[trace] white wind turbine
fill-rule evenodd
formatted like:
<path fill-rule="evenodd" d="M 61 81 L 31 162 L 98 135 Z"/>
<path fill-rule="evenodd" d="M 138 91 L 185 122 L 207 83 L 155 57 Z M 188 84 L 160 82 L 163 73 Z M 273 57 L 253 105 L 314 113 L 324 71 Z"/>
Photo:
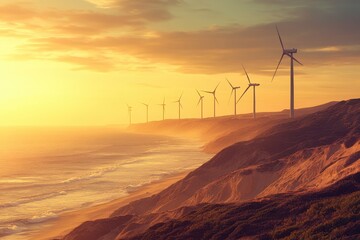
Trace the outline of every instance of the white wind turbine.
<path fill-rule="evenodd" d="M 197 105 L 201 104 L 201 119 L 203 119 L 203 100 L 204 96 L 201 95 L 198 90 L 196 90 L 199 96 L 199 100 L 197 104 Z"/>
<path fill-rule="evenodd" d="M 204 91 L 202 92 L 208 93 L 213 95 L 213 100 L 214 102 L 213 101 L 214 107 L 214 119 L 216 116 L 216 103 L 219 103 L 216 97 L 216 91 L 220 83 L 221 82 L 219 82 L 215 89 L 212 91 Z"/>
<path fill-rule="evenodd" d="M 132 107 L 131 106 L 127 104 L 128 109 L 129 121 L 129 125 L 133 124 L 132 123 Z"/>
<path fill-rule="evenodd" d="M 294 48 L 290 49 L 285 49 L 278 29 L 276 26 L 276 28 L 280 42 L 283 52 L 272 79 L 272 82 L 274 78 L 281 63 L 284 56 L 285 55 L 289 57 L 290 57 L 290 117 L 293 118 L 294 118 L 295 114 L 294 113 L 294 61 L 295 61 L 301 65 L 304 65 L 296 59 L 293 55 L 293 54 L 297 53 L 297 49 Z"/>
<path fill-rule="evenodd" d="M 249 83 L 248 87 L 246 89 L 239 99 L 238 100 L 237 102 L 239 102 L 241 99 L 250 88 L 251 87 L 253 87 L 253 118 L 256 118 L 256 87 L 260 86 L 260 84 L 256 83 L 252 83 L 248 75 L 248 74 L 245 69 L 243 65 L 243 68 L 247 77 L 247 79 Z"/>
<path fill-rule="evenodd" d="M 228 79 L 226 79 L 230 86 L 232 90 L 231 89 L 231 94 L 229 99 L 229 101 L 234 91 L 234 114 L 236 117 L 237 113 L 237 90 L 240 89 L 240 86 L 236 86 L 234 87 Z"/>
<path fill-rule="evenodd" d="M 182 93 L 178 100 L 173 103 L 178 103 L 178 115 L 179 121 L 181 118 L 181 110 L 183 107 L 181 103 L 181 98 L 182 100 L 183 93 Z"/>
<path fill-rule="evenodd" d="M 144 105 L 146 108 L 146 121 L 148 124 L 149 120 L 149 104 L 143 103 L 141 104 Z"/>
<path fill-rule="evenodd" d="M 163 103 L 158 105 L 162 106 L 163 112 L 163 120 L 165 120 L 165 108 L 166 106 L 165 101 L 165 98 L 163 99 Z"/>

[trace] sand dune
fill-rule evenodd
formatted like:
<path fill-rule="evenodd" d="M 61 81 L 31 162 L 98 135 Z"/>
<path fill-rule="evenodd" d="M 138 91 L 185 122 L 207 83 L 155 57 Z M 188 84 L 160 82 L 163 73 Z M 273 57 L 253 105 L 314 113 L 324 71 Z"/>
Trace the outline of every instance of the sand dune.
<path fill-rule="evenodd" d="M 108 230 L 105 235 L 101 235 L 102 239 L 121 239 L 131 237 L 144 231 L 155 224 L 183 217 L 189 210 L 200 204 L 215 203 L 237 203 L 281 193 L 315 191 L 330 185 L 342 178 L 359 172 L 360 144 L 360 99 L 337 103 L 324 110 L 311 114 L 305 114 L 292 121 L 284 120 L 277 124 L 272 125 L 253 135 L 253 139 L 237 143 L 224 149 L 202 166 L 190 173 L 184 178 L 156 195 L 135 201 L 115 211 L 109 218 L 120 222 L 115 224 L 116 228 L 108 228 L 108 219 L 89 222 L 80 226 L 68 235 L 66 239 L 84 239 L 81 234 L 86 229 L 92 229 L 99 225 L 104 224 Z M 184 135 L 184 129 L 194 127 L 194 123 L 184 121 L 178 127 Z M 208 125 L 202 129 L 197 129 L 198 134 L 210 128 L 217 130 L 217 126 Z M 169 126 L 162 128 L 162 131 L 174 131 L 169 123 L 161 123 Z M 225 132 L 219 131 L 215 134 L 211 134 L 216 138 Z M 241 121 L 235 120 L 217 119 L 223 125 L 222 121 Z M 152 123 L 151 129 L 160 123 Z M 125 224 L 123 216 L 132 216 L 127 218 Z M 231 127 L 225 126 L 230 132 Z M 308 113 L 313 110 L 303 111 Z M 256 128 L 257 124 L 252 125 Z"/>

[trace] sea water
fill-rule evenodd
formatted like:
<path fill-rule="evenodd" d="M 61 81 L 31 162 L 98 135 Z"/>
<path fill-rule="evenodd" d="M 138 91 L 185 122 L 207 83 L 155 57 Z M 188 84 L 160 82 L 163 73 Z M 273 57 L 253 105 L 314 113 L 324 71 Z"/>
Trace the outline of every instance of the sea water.
<path fill-rule="evenodd" d="M 92 128 L 35 128 L 19 127 L 17 128 L 0 128 L 0 238 L 9 239 L 28 239 L 29 234 L 39 229 L 62 213 L 110 201 L 126 195 L 145 184 L 159 180 L 169 175 L 196 168 L 207 160 L 209 156 L 201 151 L 199 142 L 170 137 L 128 133 L 114 127 Z"/>

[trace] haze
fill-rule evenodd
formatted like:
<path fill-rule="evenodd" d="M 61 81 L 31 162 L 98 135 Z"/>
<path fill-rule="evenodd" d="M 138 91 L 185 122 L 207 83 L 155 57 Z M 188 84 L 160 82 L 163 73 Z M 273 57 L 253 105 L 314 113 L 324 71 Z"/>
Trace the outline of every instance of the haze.
<path fill-rule="evenodd" d="M 167 118 L 177 118 L 177 106 L 174 102 L 184 91 L 182 117 L 199 117 L 196 89 L 213 89 L 220 80 L 218 99 L 220 103 L 216 115 L 231 115 L 234 107 L 228 101 L 230 91 L 225 78 L 245 89 L 247 83 L 240 64 L 245 65 L 254 82 L 259 82 L 261 86 L 257 91 L 257 111 L 275 111 L 289 108 L 289 63 L 286 59 L 279 70 L 277 78 L 271 84 L 271 77 L 281 54 L 275 28 L 276 24 L 281 30 L 285 46 L 299 48 L 298 57 L 305 66 L 296 66 L 296 88 L 295 107 L 300 108 L 332 101 L 358 97 L 360 75 L 358 71 L 360 63 L 360 32 L 358 28 L 360 5 L 356 0 L 335 1 L 321 0 L 290 1 L 280 0 L 217 0 L 66 0 L 28 1 L 0 0 L 0 64 L 2 70 L 0 74 L 0 125 L 89 125 L 124 124 L 128 122 L 126 103 L 133 105 L 133 122 L 145 122 L 145 109 L 139 102 L 150 102 L 153 106 L 148 120 L 160 120 L 162 116 L 161 102 L 164 96 L 168 101 Z M 239 105 L 238 113 L 252 112 L 251 94 L 247 94 Z M 212 114 L 211 97 L 204 98 L 204 115 L 209 118 Z"/>

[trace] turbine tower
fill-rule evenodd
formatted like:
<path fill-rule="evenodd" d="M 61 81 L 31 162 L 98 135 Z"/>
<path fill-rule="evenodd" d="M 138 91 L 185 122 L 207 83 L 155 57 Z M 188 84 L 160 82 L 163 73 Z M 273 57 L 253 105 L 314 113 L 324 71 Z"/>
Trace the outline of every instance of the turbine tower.
<path fill-rule="evenodd" d="M 253 117 L 255 120 L 256 116 L 256 87 L 260 86 L 260 84 L 256 83 L 252 83 L 248 75 L 248 74 L 245 69 L 243 65 L 243 68 L 247 77 L 247 79 L 249 83 L 248 87 L 246 89 L 238 100 L 237 103 L 238 103 L 245 94 L 250 88 L 251 87 L 253 87 Z"/>
<path fill-rule="evenodd" d="M 198 90 L 196 90 L 199 96 L 199 100 L 197 105 L 199 105 L 201 102 L 201 119 L 203 119 L 203 99 L 205 97 L 201 95 Z"/>
<path fill-rule="evenodd" d="M 165 101 L 165 98 L 163 99 L 163 103 L 158 105 L 162 106 L 163 112 L 163 120 L 165 120 L 165 108 L 166 106 Z"/>
<path fill-rule="evenodd" d="M 127 104 L 129 117 L 129 125 L 133 124 L 132 123 L 132 107 L 131 106 Z"/>
<path fill-rule="evenodd" d="M 146 121 L 148 124 L 149 120 L 149 104 L 142 103 L 146 108 Z"/>
<path fill-rule="evenodd" d="M 290 49 L 285 49 L 278 29 L 276 25 L 276 28 L 280 42 L 283 52 L 274 74 L 272 80 L 273 81 L 284 56 L 285 55 L 289 57 L 290 57 L 290 117 L 293 118 L 294 118 L 295 114 L 294 113 L 294 61 L 295 61 L 301 65 L 304 65 L 296 59 L 293 55 L 296 53 L 297 53 L 297 49 L 294 48 Z"/>
<path fill-rule="evenodd" d="M 181 118 L 181 110 L 183 107 L 181 103 L 181 98 L 182 100 L 183 93 L 182 93 L 179 99 L 173 103 L 178 103 L 178 115 L 179 121 Z"/>
<path fill-rule="evenodd" d="M 216 116 L 216 103 L 219 103 L 216 97 L 216 91 L 220 83 L 221 82 L 219 82 L 215 89 L 212 91 L 204 91 L 202 92 L 208 93 L 213 95 L 214 103 L 213 101 L 214 107 L 214 119 Z"/>
<path fill-rule="evenodd" d="M 234 114 L 236 117 L 237 113 L 237 90 L 240 89 L 240 86 L 236 86 L 234 87 L 228 79 L 226 79 L 230 86 L 232 90 L 231 89 L 231 94 L 229 99 L 229 101 L 234 91 Z"/>

